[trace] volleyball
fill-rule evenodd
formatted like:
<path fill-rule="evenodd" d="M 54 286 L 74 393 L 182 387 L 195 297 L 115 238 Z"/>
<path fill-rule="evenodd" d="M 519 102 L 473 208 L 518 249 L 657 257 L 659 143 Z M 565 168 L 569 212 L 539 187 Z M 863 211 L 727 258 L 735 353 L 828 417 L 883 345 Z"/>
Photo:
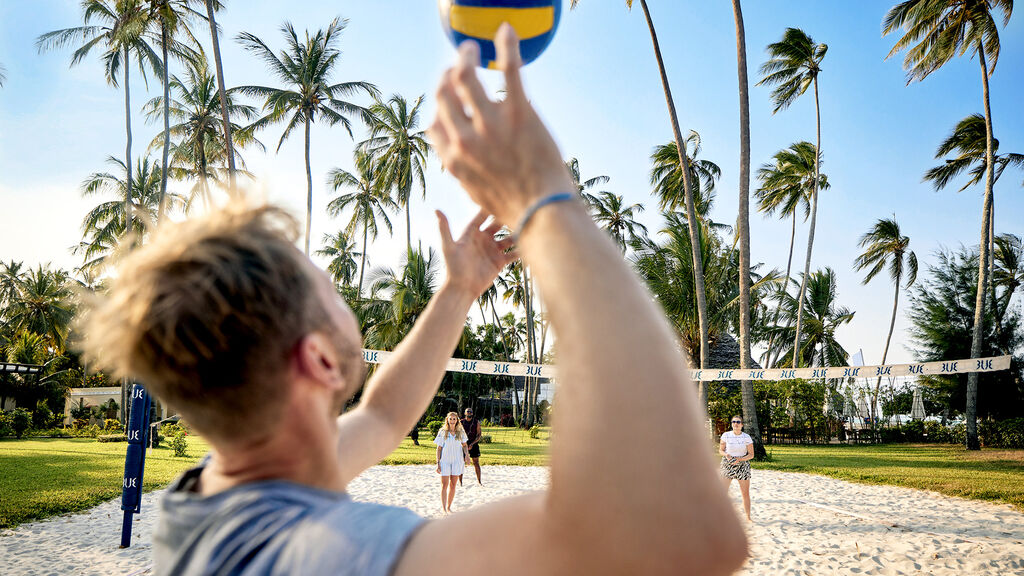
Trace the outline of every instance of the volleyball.
<path fill-rule="evenodd" d="M 520 52 L 524 65 L 534 61 L 547 47 L 553 38 L 559 22 L 562 0 L 439 0 L 442 25 L 447 35 L 456 47 L 466 40 L 474 40 L 480 47 L 482 67 L 496 69 L 496 53 L 494 39 L 501 24 L 507 22 L 514 28 L 520 39 Z"/>

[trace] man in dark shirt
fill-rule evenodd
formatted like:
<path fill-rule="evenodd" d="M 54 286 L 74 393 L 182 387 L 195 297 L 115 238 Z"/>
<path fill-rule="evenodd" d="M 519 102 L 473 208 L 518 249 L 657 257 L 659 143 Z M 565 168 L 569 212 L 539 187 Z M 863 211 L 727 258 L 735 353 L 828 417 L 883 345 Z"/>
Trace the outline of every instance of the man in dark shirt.
<path fill-rule="evenodd" d="M 482 485 L 481 476 L 481 470 L 479 462 L 480 452 L 479 443 L 482 437 L 481 428 L 479 422 L 474 416 L 473 408 L 466 408 L 464 412 L 464 417 L 461 422 L 466 434 L 469 439 L 468 443 L 469 453 L 473 463 L 478 481 L 478 484 Z M 462 477 L 460 474 L 460 485 L 462 485 Z"/>

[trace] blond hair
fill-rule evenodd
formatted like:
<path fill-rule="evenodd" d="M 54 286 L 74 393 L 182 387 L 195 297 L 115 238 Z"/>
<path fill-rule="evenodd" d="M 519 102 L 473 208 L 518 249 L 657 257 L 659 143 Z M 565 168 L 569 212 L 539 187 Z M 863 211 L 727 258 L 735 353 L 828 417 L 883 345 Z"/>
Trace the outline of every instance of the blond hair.
<path fill-rule="evenodd" d="M 303 256 L 293 245 L 299 229 L 296 220 L 278 208 L 233 205 L 202 218 L 161 226 L 152 242 L 126 256 L 106 296 L 89 306 L 83 322 L 85 337 L 82 347 L 86 356 L 116 375 L 139 378 L 148 390 L 176 408 L 202 433 L 222 437 L 247 435 L 244 431 L 262 428 L 277 414 L 285 392 L 281 382 L 295 344 L 307 333 L 330 327 Z"/>
<path fill-rule="evenodd" d="M 458 414 L 452 410 L 445 418 L 442 429 L 448 433 L 454 434 L 456 437 L 460 438 L 465 435 L 465 431 Z M 454 427 L 449 426 L 448 420 L 451 416 L 455 416 L 456 422 Z"/>

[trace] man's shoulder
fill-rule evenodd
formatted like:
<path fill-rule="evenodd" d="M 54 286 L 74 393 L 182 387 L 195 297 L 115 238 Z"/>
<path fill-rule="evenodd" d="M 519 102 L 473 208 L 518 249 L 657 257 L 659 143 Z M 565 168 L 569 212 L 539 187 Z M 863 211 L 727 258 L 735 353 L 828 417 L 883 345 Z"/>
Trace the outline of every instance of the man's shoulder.
<path fill-rule="evenodd" d="M 190 572 L 195 567 L 235 567 L 241 573 L 267 573 L 283 567 L 294 573 L 387 574 L 400 554 L 406 542 L 424 519 L 407 509 L 354 501 L 346 494 L 325 491 L 286 482 L 262 482 L 236 488 L 207 498 L 172 492 L 164 499 L 153 553 L 160 573 Z M 228 556 L 243 559 L 244 565 L 225 566 L 226 550 L 234 551 Z"/>

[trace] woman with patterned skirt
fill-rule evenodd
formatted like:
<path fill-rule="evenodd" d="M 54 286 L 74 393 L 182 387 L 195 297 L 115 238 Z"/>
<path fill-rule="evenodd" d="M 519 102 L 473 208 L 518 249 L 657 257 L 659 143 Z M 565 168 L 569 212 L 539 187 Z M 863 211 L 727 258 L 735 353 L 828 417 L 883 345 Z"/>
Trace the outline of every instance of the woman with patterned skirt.
<path fill-rule="evenodd" d="M 741 490 L 744 508 L 747 520 L 751 519 L 750 487 L 751 469 L 749 461 L 754 457 L 753 440 L 749 435 L 743 432 L 743 418 L 739 415 L 734 415 L 731 419 L 732 430 L 722 433 L 719 452 L 722 456 L 721 471 L 727 491 L 732 479 L 737 480 Z"/>

